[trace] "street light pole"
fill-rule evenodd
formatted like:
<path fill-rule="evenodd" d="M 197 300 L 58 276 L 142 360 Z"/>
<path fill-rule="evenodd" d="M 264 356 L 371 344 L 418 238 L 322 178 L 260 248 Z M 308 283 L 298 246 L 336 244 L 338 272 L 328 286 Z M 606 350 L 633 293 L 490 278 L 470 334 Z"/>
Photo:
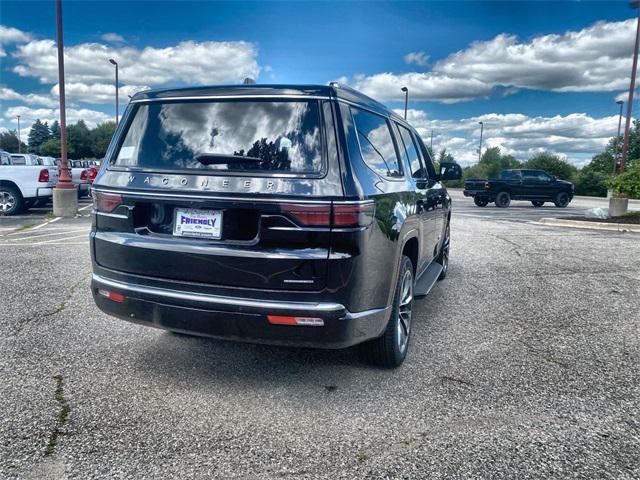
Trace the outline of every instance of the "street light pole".
<path fill-rule="evenodd" d="M 615 143 L 614 159 L 613 166 L 612 174 L 616 174 L 616 168 L 619 157 L 619 146 L 620 140 L 621 126 L 623 107 L 624 101 L 621 100 L 616 102 L 620 107 L 619 117 L 619 121 L 616 140 Z"/>
<path fill-rule="evenodd" d="M 625 125 L 624 142 L 623 144 L 622 157 L 620 165 L 620 173 L 624 172 L 625 164 L 627 160 L 629 139 L 629 131 L 631 119 L 633 98 L 635 88 L 636 74 L 638 59 L 638 53 L 640 45 L 640 0 L 635 0 L 630 3 L 631 8 L 638 9 L 638 16 L 636 34 L 631 79 L 629 93 L 627 104 L 627 115 Z"/>
<path fill-rule="evenodd" d="M 481 121 L 477 123 L 479 123 L 481 127 L 480 140 L 478 153 L 478 157 L 479 163 L 481 160 L 482 151 L 483 131 L 484 123 Z"/>
<path fill-rule="evenodd" d="M 64 48 L 63 43 L 62 12 L 62 7 L 61 0 L 56 0 L 57 38 L 57 50 L 59 82 L 60 124 L 61 157 L 58 180 L 53 193 L 53 212 L 55 216 L 72 217 L 76 215 L 77 211 L 77 195 L 76 190 L 71 178 L 67 155 L 66 109 L 65 102 Z"/>
<path fill-rule="evenodd" d="M 110 63 L 115 66 L 115 96 L 116 122 L 116 126 L 118 125 L 119 119 L 119 102 L 118 95 L 119 95 L 118 88 L 119 90 L 118 83 L 118 63 L 113 59 L 109 59 Z"/>
<path fill-rule="evenodd" d="M 404 85 L 401 89 L 405 94 L 404 116 L 405 121 L 407 117 L 408 93 L 408 88 L 405 86 Z"/>
<path fill-rule="evenodd" d="M 20 115 L 17 115 L 18 131 L 18 141 L 19 139 L 18 146 L 18 153 L 21 153 L 21 130 L 20 119 Z"/>

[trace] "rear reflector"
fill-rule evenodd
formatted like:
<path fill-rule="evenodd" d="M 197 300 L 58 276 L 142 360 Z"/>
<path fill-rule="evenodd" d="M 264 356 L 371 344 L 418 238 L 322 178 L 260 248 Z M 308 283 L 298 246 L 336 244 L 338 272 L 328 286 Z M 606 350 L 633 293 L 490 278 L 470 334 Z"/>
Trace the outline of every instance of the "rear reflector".
<path fill-rule="evenodd" d="M 113 301 L 121 303 L 125 301 L 125 296 L 121 294 L 114 292 L 102 289 L 98 289 L 98 294 L 107 298 Z"/>
<path fill-rule="evenodd" d="M 322 318 L 308 317 L 280 316 L 276 315 L 268 315 L 267 318 L 270 323 L 276 325 L 289 325 L 312 326 L 323 326 L 324 322 Z"/>
<path fill-rule="evenodd" d="M 109 213 L 116 209 L 116 208 L 122 204 L 122 197 L 120 194 L 106 193 L 93 190 L 92 193 L 94 203 L 94 207 L 98 212 Z"/>

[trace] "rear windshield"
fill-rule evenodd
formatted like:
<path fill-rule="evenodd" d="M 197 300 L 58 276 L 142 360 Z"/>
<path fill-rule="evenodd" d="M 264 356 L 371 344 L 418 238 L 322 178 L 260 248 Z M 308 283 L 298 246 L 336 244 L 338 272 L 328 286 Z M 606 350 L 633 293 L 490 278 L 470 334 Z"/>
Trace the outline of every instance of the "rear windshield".
<path fill-rule="evenodd" d="M 141 104 L 137 108 L 113 163 L 117 166 L 169 170 L 193 169 L 198 170 L 275 172 L 301 174 L 321 172 L 323 164 L 319 106 L 317 101 L 265 101 L 251 100 L 176 102 Z"/>

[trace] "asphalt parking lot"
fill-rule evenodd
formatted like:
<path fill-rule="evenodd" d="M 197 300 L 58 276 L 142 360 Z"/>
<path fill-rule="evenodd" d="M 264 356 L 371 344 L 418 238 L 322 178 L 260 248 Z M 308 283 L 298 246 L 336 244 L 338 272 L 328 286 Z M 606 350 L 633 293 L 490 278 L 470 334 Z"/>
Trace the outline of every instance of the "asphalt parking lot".
<path fill-rule="evenodd" d="M 90 272 L 87 235 L 91 223 L 86 210 L 77 218 L 23 228 L 0 217 L 0 372 L 2 376 L 0 435 L 0 478 L 236 478 L 241 479 L 336 478 L 582 478 L 631 479 L 640 475 L 640 234 L 565 229 L 529 223 L 533 215 L 554 216 L 559 209 L 523 207 L 479 209 L 453 191 L 452 261 L 447 279 L 437 284 L 428 297 L 417 302 L 410 351 L 404 366 L 391 372 L 362 365 L 355 350 L 321 351 L 240 344 L 175 335 L 122 322 L 101 314 L 93 304 L 88 288 Z M 584 208 L 576 202 L 562 214 Z"/>

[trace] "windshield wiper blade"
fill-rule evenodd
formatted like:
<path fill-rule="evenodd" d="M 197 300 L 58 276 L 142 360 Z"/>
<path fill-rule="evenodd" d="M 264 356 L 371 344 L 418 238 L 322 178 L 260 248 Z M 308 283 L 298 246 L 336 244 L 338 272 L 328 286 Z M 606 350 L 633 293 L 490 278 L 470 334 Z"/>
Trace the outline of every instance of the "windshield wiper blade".
<path fill-rule="evenodd" d="M 245 163 L 262 163 L 263 159 L 256 157 L 227 154 L 207 153 L 199 153 L 194 158 L 203 165 L 222 164 Z"/>

